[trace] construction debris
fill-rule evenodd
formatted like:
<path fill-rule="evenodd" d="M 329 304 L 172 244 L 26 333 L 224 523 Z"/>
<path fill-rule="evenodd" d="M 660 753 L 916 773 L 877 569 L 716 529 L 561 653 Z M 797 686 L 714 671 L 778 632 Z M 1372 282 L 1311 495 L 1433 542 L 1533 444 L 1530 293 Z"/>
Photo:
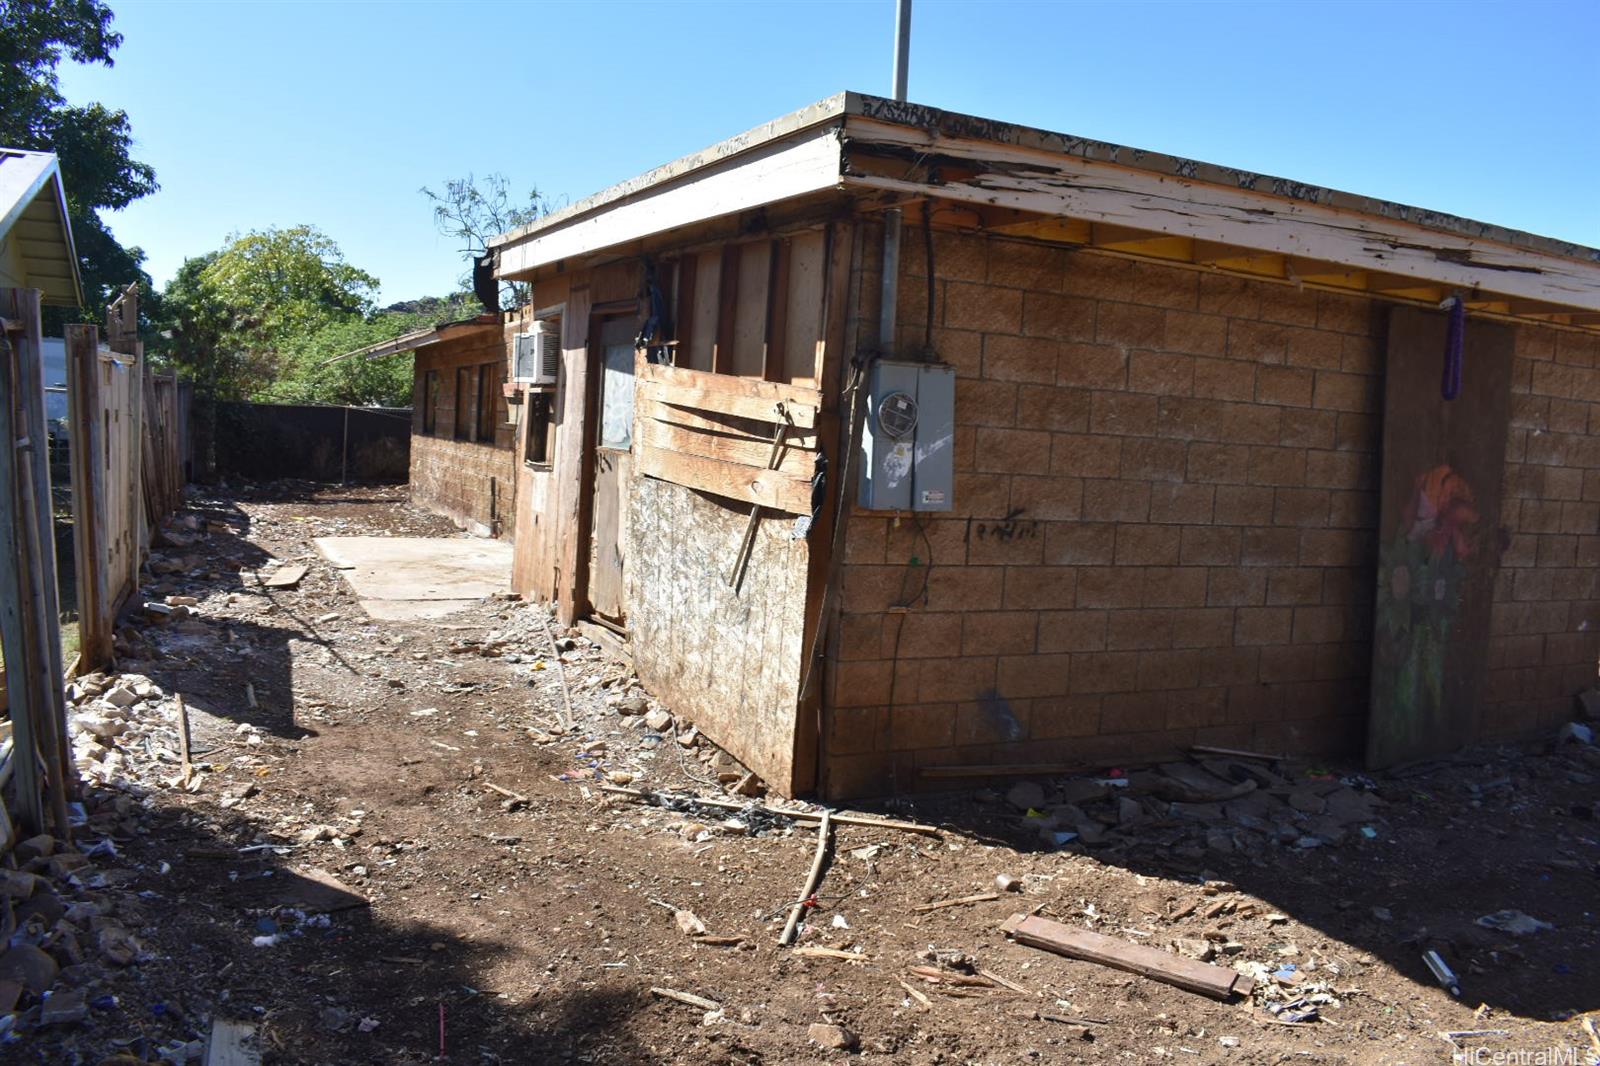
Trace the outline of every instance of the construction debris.
<path fill-rule="evenodd" d="M 1252 978 L 1229 969 L 1186 959 L 1142 945 L 1130 943 L 1084 930 L 1071 928 L 1043 918 L 1014 913 L 1001 927 L 1002 932 L 1025 945 L 1131 972 L 1221 1000 L 1227 1000 L 1235 995 L 1248 996 L 1256 984 Z"/>

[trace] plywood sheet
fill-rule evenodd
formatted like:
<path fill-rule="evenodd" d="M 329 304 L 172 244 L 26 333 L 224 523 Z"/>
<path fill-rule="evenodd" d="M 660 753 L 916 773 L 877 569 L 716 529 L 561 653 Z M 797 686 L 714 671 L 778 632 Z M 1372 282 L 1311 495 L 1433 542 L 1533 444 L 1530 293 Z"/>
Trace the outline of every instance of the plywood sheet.
<path fill-rule="evenodd" d="M 1455 401 L 1442 399 L 1441 384 L 1447 337 L 1446 314 L 1399 306 L 1392 310 L 1388 335 L 1379 544 L 1367 760 L 1377 769 L 1454 750 L 1476 736 L 1494 585 L 1501 548 L 1498 530 L 1510 403 L 1513 337 L 1509 326 L 1473 319 L 1466 325 L 1463 386 Z"/>
<path fill-rule="evenodd" d="M 792 517 L 762 518 L 741 589 L 734 591 L 724 581 L 748 521 L 748 508 L 726 505 L 680 485 L 639 476 L 636 480 L 629 525 L 629 624 L 635 667 L 643 684 L 782 793 L 791 795 L 796 775 L 795 754 L 803 739 L 798 736 L 797 707 L 809 548 L 805 540 L 791 540 Z"/>

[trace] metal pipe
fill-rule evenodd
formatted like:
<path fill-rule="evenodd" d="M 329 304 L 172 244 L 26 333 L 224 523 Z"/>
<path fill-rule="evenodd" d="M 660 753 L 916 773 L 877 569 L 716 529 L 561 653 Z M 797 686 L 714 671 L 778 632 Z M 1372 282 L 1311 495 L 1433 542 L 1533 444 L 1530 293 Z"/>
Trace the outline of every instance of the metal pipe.
<path fill-rule="evenodd" d="M 911 0 L 897 0 L 896 17 L 896 41 L 893 70 L 893 98 L 898 101 L 904 101 L 907 96 L 908 69 L 911 23 Z"/>
<path fill-rule="evenodd" d="M 892 357 L 895 349 L 902 215 L 899 208 L 886 211 L 882 263 L 879 333 L 879 352 Z M 896 38 L 893 66 L 893 97 L 898 101 L 906 100 L 911 21 L 911 0 L 897 0 L 896 15 Z"/>

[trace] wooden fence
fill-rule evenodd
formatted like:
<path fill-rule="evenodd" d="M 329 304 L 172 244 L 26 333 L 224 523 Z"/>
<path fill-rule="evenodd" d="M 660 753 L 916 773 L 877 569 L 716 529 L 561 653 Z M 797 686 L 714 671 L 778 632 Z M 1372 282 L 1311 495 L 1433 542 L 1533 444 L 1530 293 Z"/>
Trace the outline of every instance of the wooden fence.
<path fill-rule="evenodd" d="M 0 727 L 0 855 L 14 840 L 12 814 L 24 834 L 49 830 L 69 840 L 68 803 L 78 789 L 66 722 L 65 679 L 112 664 L 114 621 L 121 607 L 137 593 L 139 569 L 148 548 L 150 531 L 182 501 L 185 391 L 174 377 L 150 373 L 136 335 L 137 289 L 131 286 L 108 312 L 109 347 L 101 347 L 96 326 L 69 325 L 66 336 L 74 541 L 80 634 L 78 658 L 69 666 L 63 662 L 44 398 L 38 290 L 0 289 L 0 545 L 0 708 L 9 712 Z"/>
<path fill-rule="evenodd" d="M 0 777 L 8 781 L 17 822 L 26 834 L 47 830 L 46 810 L 59 837 L 71 838 L 67 804 L 77 785 L 67 732 L 45 409 L 39 291 L 30 289 L 0 289 L 0 438 L 0 644 L 6 664 L 10 735 L 0 746 Z M 0 852 L 12 842 L 12 818 L 0 798 Z"/>
<path fill-rule="evenodd" d="M 67 336 L 74 513 L 81 651 L 76 669 L 83 673 L 110 664 L 113 622 L 122 607 L 137 590 L 139 567 L 148 551 L 150 531 L 181 504 L 184 480 L 185 392 L 175 374 L 155 375 L 145 363 L 142 343 L 137 338 L 137 287 L 132 285 L 107 309 L 107 347 L 100 347 L 95 326 L 71 326 Z"/>

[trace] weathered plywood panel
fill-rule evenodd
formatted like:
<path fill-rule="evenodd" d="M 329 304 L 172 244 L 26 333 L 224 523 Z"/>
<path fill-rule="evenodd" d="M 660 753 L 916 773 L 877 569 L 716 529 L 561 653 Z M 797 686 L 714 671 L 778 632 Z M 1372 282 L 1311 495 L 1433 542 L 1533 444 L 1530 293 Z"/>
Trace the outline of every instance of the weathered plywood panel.
<path fill-rule="evenodd" d="M 809 549 L 806 541 L 789 539 L 793 519 L 780 516 L 761 519 L 743 584 L 737 593 L 724 580 L 749 520 L 746 507 L 727 506 L 684 486 L 636 477 L 629 532 L 629 623 L 635 668 L 645 686 L 765 779 L 777 792 L 790 794 L 796 779 L 797 703 Z M 809 778 L 810 768 L 802 768 L 800 778 Z"/>
<path fill-rule="evenodd" d="M 1476 736 L 1499 551 L 1498 533 L 1510 399 L 1513 335 L 1510 327 L 1473 319 L 1466 324 L 1463 387 L 1453 402 L 1441 398 L 1441 377 L 1446 343 L 1447 315 L 1398 306 L 1390 314 L 1370 718 L 1367 753 L 1369 766 L 1384 767 L 1453 750 Z"/>

